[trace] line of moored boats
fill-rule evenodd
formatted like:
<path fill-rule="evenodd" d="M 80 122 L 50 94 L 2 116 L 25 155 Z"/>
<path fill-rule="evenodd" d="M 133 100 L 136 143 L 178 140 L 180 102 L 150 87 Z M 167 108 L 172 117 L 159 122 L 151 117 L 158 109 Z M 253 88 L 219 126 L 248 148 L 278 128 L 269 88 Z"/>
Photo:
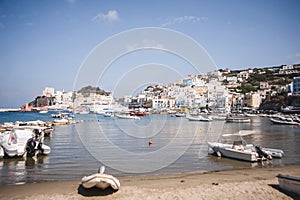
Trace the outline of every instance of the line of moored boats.
<path fill-rule="evenodd" d="M 40 120 L 23 122 L 18 121 L 14 122 L 7 122 L 0 125 L 0 158 L 23 157 L 31 157 L 39 155 L 46 155 L 50 154 L 51 148 L 44 143 L 44 137 L 51 137 L 54 130 L 54 125 L 65 125 L 78 122 L 80 121 L 69 118 L 59 118 L 61 119 L 56 119 L 52 121 L 46 122 Z"/>

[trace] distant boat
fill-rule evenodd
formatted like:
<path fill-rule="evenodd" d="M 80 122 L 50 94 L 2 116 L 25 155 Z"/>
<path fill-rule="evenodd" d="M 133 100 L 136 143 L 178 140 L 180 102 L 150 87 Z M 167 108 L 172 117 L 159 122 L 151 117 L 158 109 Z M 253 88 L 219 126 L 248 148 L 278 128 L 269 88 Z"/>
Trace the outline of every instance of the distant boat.
<path fill-rule="evenodd" d="M 227 122 L 234 123 L 250 123 L 251 121 L 251 119 L 247 117 L 228 117 L 224 120 Z"/>
<path fill-rule="evenodd" d="M 294 121 L 292 118 L 278 117 L 271 117 L 270 120 L 272 122 L 275 124 L 288 125 L 299 125 L 299 122 Z"/>
<path fill-rule="evenodd" d="M 53 114 L 50 116 L 53 118 L 65 119 L 72 118 L 73 115 L 71 113 L 65 112 L 59 112 L 61 113 Z"/>
<path fill-rule="evenodd" d="M 131 117 L 132 116 L 136 116 L 145 117 L 147 114 L 144 112 L 138 112 L 132 111 L 134 112 L 130 112 Z"/>
<path fill-rule="evenodd" d="M 43 114 L 44 114 L 48 113 L 48 110 L 42 110 L 38 113 Z"/>
<path fill-rule="evenodd" d="M 248 113 L 243 114 L 247 117 L 256 117 L 257 115 L 258 114 Z"/>
<path fill-rule="evenodd" d="M 141 117 L 135 116 L 130 115 L 130 113 L 115 113 L 115 117 L 122 119 L 130 119 L 139 120 L 140 118 Z"/>
<path fill-rule="evenodd" d="M 90 188 L 95 187 L 99 188 L 103 190 L 109 187 L 113 188 L 115 190 L 119 190 L 120 186 L 120 183 L 118 179 L 111 175 L 105 174 L 104 175 L 105 167 L 103 166 L 99 169 L 98 173 L 93 174 L 88 176 L 84 176 L 82 179 L 82 186 L 85 188 Z"/>
<path fill-rule="evenodd" d="M 300 195 L 300 178 L 299 176 L 295 176 L 279 174 L 277 176 L 279 184 L 279 187 L 283 189 L 284 190 L 295 193 L 296 194 Z"/>
<path fill-rule="evenodd" d="M 211 117 L 206 117 L 202 115 L 192 115 L 188 114 L 187 116 L 186 114 L 186 118 L 191 121 L 199 121 L 208 122 L 212 121 Z"/>
<path fill-rule="evenodd" d="M 178 117 L 185 117 L 186 115 L 186 113 L 182 112 L 179 112 L 175 113 L 175 116 Z"/>

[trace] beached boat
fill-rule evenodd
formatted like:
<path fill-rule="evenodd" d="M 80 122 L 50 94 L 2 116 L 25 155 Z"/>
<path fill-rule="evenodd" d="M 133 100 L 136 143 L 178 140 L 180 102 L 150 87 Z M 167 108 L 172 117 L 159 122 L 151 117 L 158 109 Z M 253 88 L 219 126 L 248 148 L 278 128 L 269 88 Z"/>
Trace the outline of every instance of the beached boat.
<path fill-rule="evenodd" d="M 120 186 L 120 183 L 118 179 L 111 175 L 105 174 L 104 175 L 105 167 L 103 166 L 99 169 L 98 173 L 93 174 L 88 176 L 84 176 L 82 179 L 82 186 L 85 188 L 90 188 L 95 187 L 99 188 L 103 190 L 109 187 L 113 188 L 115 190 L 119 190 Z"/>
<path fill-rule="evenodd" d="M 5 131 L 7 132 L 3 133 L 2 138 L 0 142 L 1 147 L 3 148 L 4 154 L 8 157 L 21 157 L 25 155 L 28 157 L 32 157 L 38 154 L 42 154 L 46 155 L 50 153 L 51 151 L 50 147 L 44 144 L 43 143 L 44 136 L 43 132 L 39 129 L 41 127 L 34 128 L 30 127 L 20 126 L 14 128 L 10 131 Z"/>
<path fill-rule="evenodd" d="M 186 114 L 186 118 L 191 121 L 199 121 L 208 122 L 212 121 L 212 118 L 208 116 L 198 115 L 192 115 L 188 114 L 187 116 Z"/>
<path fill-rule="evenodd" d="M 227 122 L 234 123 L 250 123 L 251 121 L 252 120 L 248 117 L 228 117 L 224 120 Z"/>
<path fill-rule="evenodd" d="M 280 185 L 278 186 L 284 190 L 295 193 L 299 195 L 300 195 L 300 178 L 299 176 L 295 176 L 289 175 L 278 174 L 277 176 L 279 184 Z"/>

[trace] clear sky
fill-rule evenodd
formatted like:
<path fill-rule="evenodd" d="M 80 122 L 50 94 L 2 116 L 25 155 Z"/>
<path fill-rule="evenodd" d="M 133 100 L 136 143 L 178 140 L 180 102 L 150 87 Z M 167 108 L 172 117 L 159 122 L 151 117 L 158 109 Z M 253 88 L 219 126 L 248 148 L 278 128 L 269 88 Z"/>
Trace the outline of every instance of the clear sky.
<path fill-rule="evenodd" d="M 142 1 L 72 0 L 0 0 L 0 107 L 17 107 L 34 99 L 46 87 L 53 87 L 57 90 L 72 91 L 75 78 L 83 61 L 96 46 L 110 37 L 121 32 L 136 28 L 149 27 L 157 27 L 175 30 L 189 36 L 203 47 L 210 56 L 218 68 L 225 68 L 238 69 L 300 63 L 300 1 L 284 0 L 244 0 L 211 1 L 189 0 Z M 112 90 L 115 86 L 110 84 L 111 80 L 99 86 L 107 90 Z M 190 74 L 189 69 L 179 69 L 181 74 Z M 106 74 L 107 79 L 111 79 Z M 116 67 L 115 72 L 119 71 Z"/>

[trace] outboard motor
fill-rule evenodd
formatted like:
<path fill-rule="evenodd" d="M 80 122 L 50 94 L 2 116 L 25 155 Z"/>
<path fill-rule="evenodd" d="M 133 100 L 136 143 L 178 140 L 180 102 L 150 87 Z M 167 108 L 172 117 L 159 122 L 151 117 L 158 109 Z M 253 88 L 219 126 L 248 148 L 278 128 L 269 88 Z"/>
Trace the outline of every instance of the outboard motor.
<path fill-rule="evenodd" d="M 36 143 L 33 138 L 31 138 L 27 141 L 26 145 L 27 157 L 33 157 L 35 154 L 35 149 Z"/>
<path fill-rule="evenodd" d="M 262 159 L 262 157 L 269 159 L 272 159 L 272 157 L 263 151 L 262 150 L 260 146 L 255 146 L 256 151 Z"/>
<path fill-rule="evenodd" d="M 42 147 L 42 143 L 40 142 L 37 147 L 37 148 L 39 151 L 39 153 L 43 154 L 44 153 L 44 149 Z"/>

